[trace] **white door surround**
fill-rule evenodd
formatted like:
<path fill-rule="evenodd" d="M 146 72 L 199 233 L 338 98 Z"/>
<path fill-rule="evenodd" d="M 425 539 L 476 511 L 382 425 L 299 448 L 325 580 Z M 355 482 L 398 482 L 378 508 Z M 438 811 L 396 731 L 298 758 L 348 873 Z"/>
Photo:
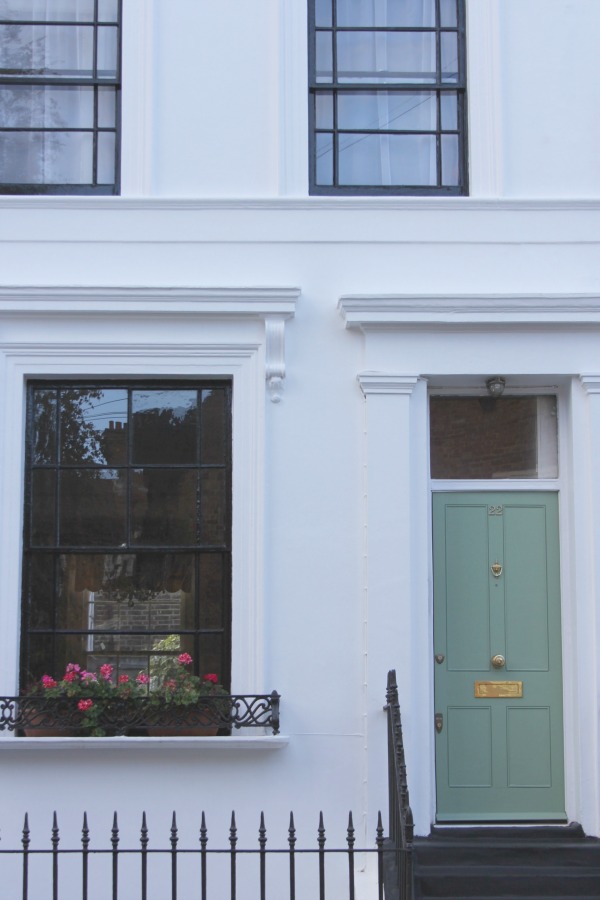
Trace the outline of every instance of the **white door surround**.
<path fill-rule="evenodd" d="M 345 296 L 338 302 L 346 327 L 363 333 L 365 368 L 357 377 L 365 398 L 366 539 L 365 600 L 369 626 L 365 637 L 369 711 L 374 709 L 385 669 L 397 668 L 405 734 L 409 783 L 417 833 L 428 833 L 434 814 L 432 643 L 432 612 L 430 566 L 430 483 L 428 467 L 428 390 L 483 388 L 486 378 L 498 374 L 507 379 L 507 390 L 552 391 L 559 396 L 560 479 L 535 483 L 560 491 L 562 614 L 564 668 L 566 792 L 568 818 L 581 822 L 588 834 L 600 834 L 599 796 L 600 731 L 598 726 L 600 649 L 600 586 L 595 562 L 600 556 L 600 471 L 594 463 L 600 456 L 600 296 L 596 295 L 445 295 Z M 373 715 L 368 740 L 380 741 L 383 724 Z M 496 489 L 509 486 L 504 482 L 494 482 Z M 383 777 L 370 770 L 369 778 Z"/>

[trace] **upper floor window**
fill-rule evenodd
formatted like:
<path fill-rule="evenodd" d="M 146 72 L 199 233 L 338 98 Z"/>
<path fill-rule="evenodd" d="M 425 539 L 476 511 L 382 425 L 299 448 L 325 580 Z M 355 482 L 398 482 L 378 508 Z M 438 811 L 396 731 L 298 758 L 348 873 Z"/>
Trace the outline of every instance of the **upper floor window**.
<path fill-rule="evenodd" d="M 112 194 L 119 191 L 120 44 L 121 0 L 0 0 L 0 193 L 36 194 L 45 193 L 89 193 Z"/>
<path fill-rule="evenodd" d="M 464 0 L 310 0 L 309 28 L 310 106 L 310 187 L 314 194 L 463 194 L 467 193 L 465 29 Z"/>

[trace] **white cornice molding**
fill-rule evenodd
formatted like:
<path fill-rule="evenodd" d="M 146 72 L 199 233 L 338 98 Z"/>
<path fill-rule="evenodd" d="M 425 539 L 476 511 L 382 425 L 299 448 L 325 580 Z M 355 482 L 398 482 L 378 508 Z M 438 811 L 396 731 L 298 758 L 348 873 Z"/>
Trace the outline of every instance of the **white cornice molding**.
<path fill-rule="evenodd" d="M 365 372 L 357 374 L 357 377 L 360 387 L 365 397 L 374 394 L 381 394 L 388 395 L 392 394 L 401 395 L 411 395 L 414 389 L 419 380 L 418 376 L 399 375 L 390 373 L 376 372 Z"/>
<path fill-rule="evenodd" d="M 300 290 L 296 288 L 258 287 L 243 288 L 157 287 L 132 287 L 124 286 L 102 287 L 76 286 L 0 286 L 0 319 L 31 316 L 68 317 L 114 317 L 135 315 L 172 318 L 176 316 L 196 318 L 207 317 L 224 320 L 259 319 L 263 321 L 265 330 L 265 377 L 271 400 L 278 403 L 281 399 L 285 374 L 285 352 L 284 333 L 286 320 L 294 316 Z"/>
<path fill-rule="evenodd" d="M 187 313 L 216 316 L 251 316 L 263 318 L 272 315 L 293 317 L 300 290 L 296 288 L 262 287 L 211 287 L 95 286 L 57 285 L 21 286 L 0 286 L 0 315 L 15 313 L 20 315 L 46 313 L 88 314 L 92 312 L 128 314 L 134 312 L 171 316 L 175 313 Z"/>
<path fill-rule="evenodd" d="M 582 385 L 587 394 L 594 394 L 592 395 L 600 394 L 600 374 L 583 374 L 579 376 Z"/>
<path fill-rule="evenodd" d="M 338 307 L 347 327 L 365 330 L 404 327 L 433 328 L 443 326 L 479 327 L 494 324 L 509 326 L 535 325 L 558 326 L 572 325 L 579 326 L 600 325 L 600 294 L 486 294 L 356 295 L 340 297 Z"/>
<path fill-rule="evenodd" d="M 226 211 L 233 210 L 246 211 L 313 211 L 320 210 L 344 213 L 348 210 L 409 211 L 413 213 L 450 210 L 469 211 L 562 211 L 600 211 L 600 198 L 516 198 L 504 199 L 468 197 L 374 197 L 234 198 L 121 197 L 53 196 L 2 196 L 0 200 L 0 210 L 53 209 L 88 210 L 143 210 Z"/>

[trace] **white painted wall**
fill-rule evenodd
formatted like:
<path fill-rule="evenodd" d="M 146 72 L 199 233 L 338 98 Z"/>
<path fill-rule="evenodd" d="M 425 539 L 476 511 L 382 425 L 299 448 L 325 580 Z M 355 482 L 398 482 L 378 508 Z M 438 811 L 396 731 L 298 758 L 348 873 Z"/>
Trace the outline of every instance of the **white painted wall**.
<path fill-rule="evenodd" d="M 569 499 L 563 525 L 568 784 L 568 814 L 598 835 L 599 707 L 596 557 L 600 542 L 597 477 L 599 322 L 600 173 L 597 159 L 599 88 L 591 42 L 600 29 L 600 3 L 588 0 L 469 0 L 469 40 L 483 39 L 490 53 L 473 51 L 471 126 L 473 197 L 460 199 L 319 199 L 306 197 L 305 17 L 296 0 L 200 0 L 124 0 L 128 17 L 140 21 L 141 32 L 126 34 L 124 49 L 131 43 L 124 83 L 126 174 L 122 198 L 4 198 L 0 200 L 0 453 L 2 461 L 0 694 L 14 691 L 18 630 L 23 378 L 32 372 L 70 374 L 72 356 L 81 372 L 205 373 L 205 345 L 252 343 L 257 348 L 249 384 L 254 410 L 255 468 L 257 532 L 252 538 L 256 648 L 245 631 L 245 574 L 239 570 L 234 589 L 234 636 L 247 655 L 235 678 L 281 692 L 283 745 L 264 749 L 135 744 L 31 749 L 4 734 L 0 748 L 5 777 L 0 826 L 3 842 L 19 830 L 26 807 L 39 829 L 56 807 L 63 822 L 86 808 L 104 827 L 116 807 L 134 824 L 144 808 L 165 831 L 174 807 L 193 831 L 204 808 L 224 841 L 231 808 L 239 810 L 239 826 L 253 843 L 261 808 L 282 839 L 291 807 L 296 811 L 299 840 L 314 843 L 319 809 L 339 840 L 353 808 L 358 842 L 372 842 L 378 808 L 386 809 L 384 674 L 394 666 L 400 674 L 412 801 L 420 833 L 427 832 L 434 813 L 432 761 L 426 378 L 482 381 L 496 371 L 531 384 L 559 383 L 562 393 L 564 450 L 561 489 Z M 294 316 L 286 321 L 285 385 L 282 403 L 272 405 L 264 387 L 265 342 L 263 320 L 233 317 L 227 307 L 157 310 L 86 295 L 75 313 L 55 309 L 63 286 L 161 288 L 300 288 Z M 337 301 L 347 295 L 385 296 L 410 294 L 416 308 L 399 321 L 380 320 L 376 334 L 346 326 Z M 55 287 L 53 302 L 23 314 L 24 286 Z M 479 320 L 454 311 L 465 294 L 481 298 Z M 187 347 L 183 358 L 152 355 L 157 346 Z M 398 389 L 398 377 L 416 380 L 411 393 Z M 137 363 L 124 348 L 146 345 Z M 233 451 L 248 460 L 242 436 Z M 447 295 L 442 313 L 431 295 Z M 396 390 L 381 395 L 386 378 Z"/>

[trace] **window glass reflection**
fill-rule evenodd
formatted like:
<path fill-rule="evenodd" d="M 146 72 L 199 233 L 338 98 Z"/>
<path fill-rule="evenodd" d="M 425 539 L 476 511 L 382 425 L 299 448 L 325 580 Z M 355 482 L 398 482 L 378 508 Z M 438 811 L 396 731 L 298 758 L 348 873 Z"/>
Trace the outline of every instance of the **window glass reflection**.
<path fill-rule="evenodd" d="M 558 440 L 556 406 L 556 398 L 551 396 L 494 397 L 477 397 L 432 397 L 430 401 L 430 449 L 432 478 L 456 479 L 531 478 L 556 478 L 558 474 Z"/>

